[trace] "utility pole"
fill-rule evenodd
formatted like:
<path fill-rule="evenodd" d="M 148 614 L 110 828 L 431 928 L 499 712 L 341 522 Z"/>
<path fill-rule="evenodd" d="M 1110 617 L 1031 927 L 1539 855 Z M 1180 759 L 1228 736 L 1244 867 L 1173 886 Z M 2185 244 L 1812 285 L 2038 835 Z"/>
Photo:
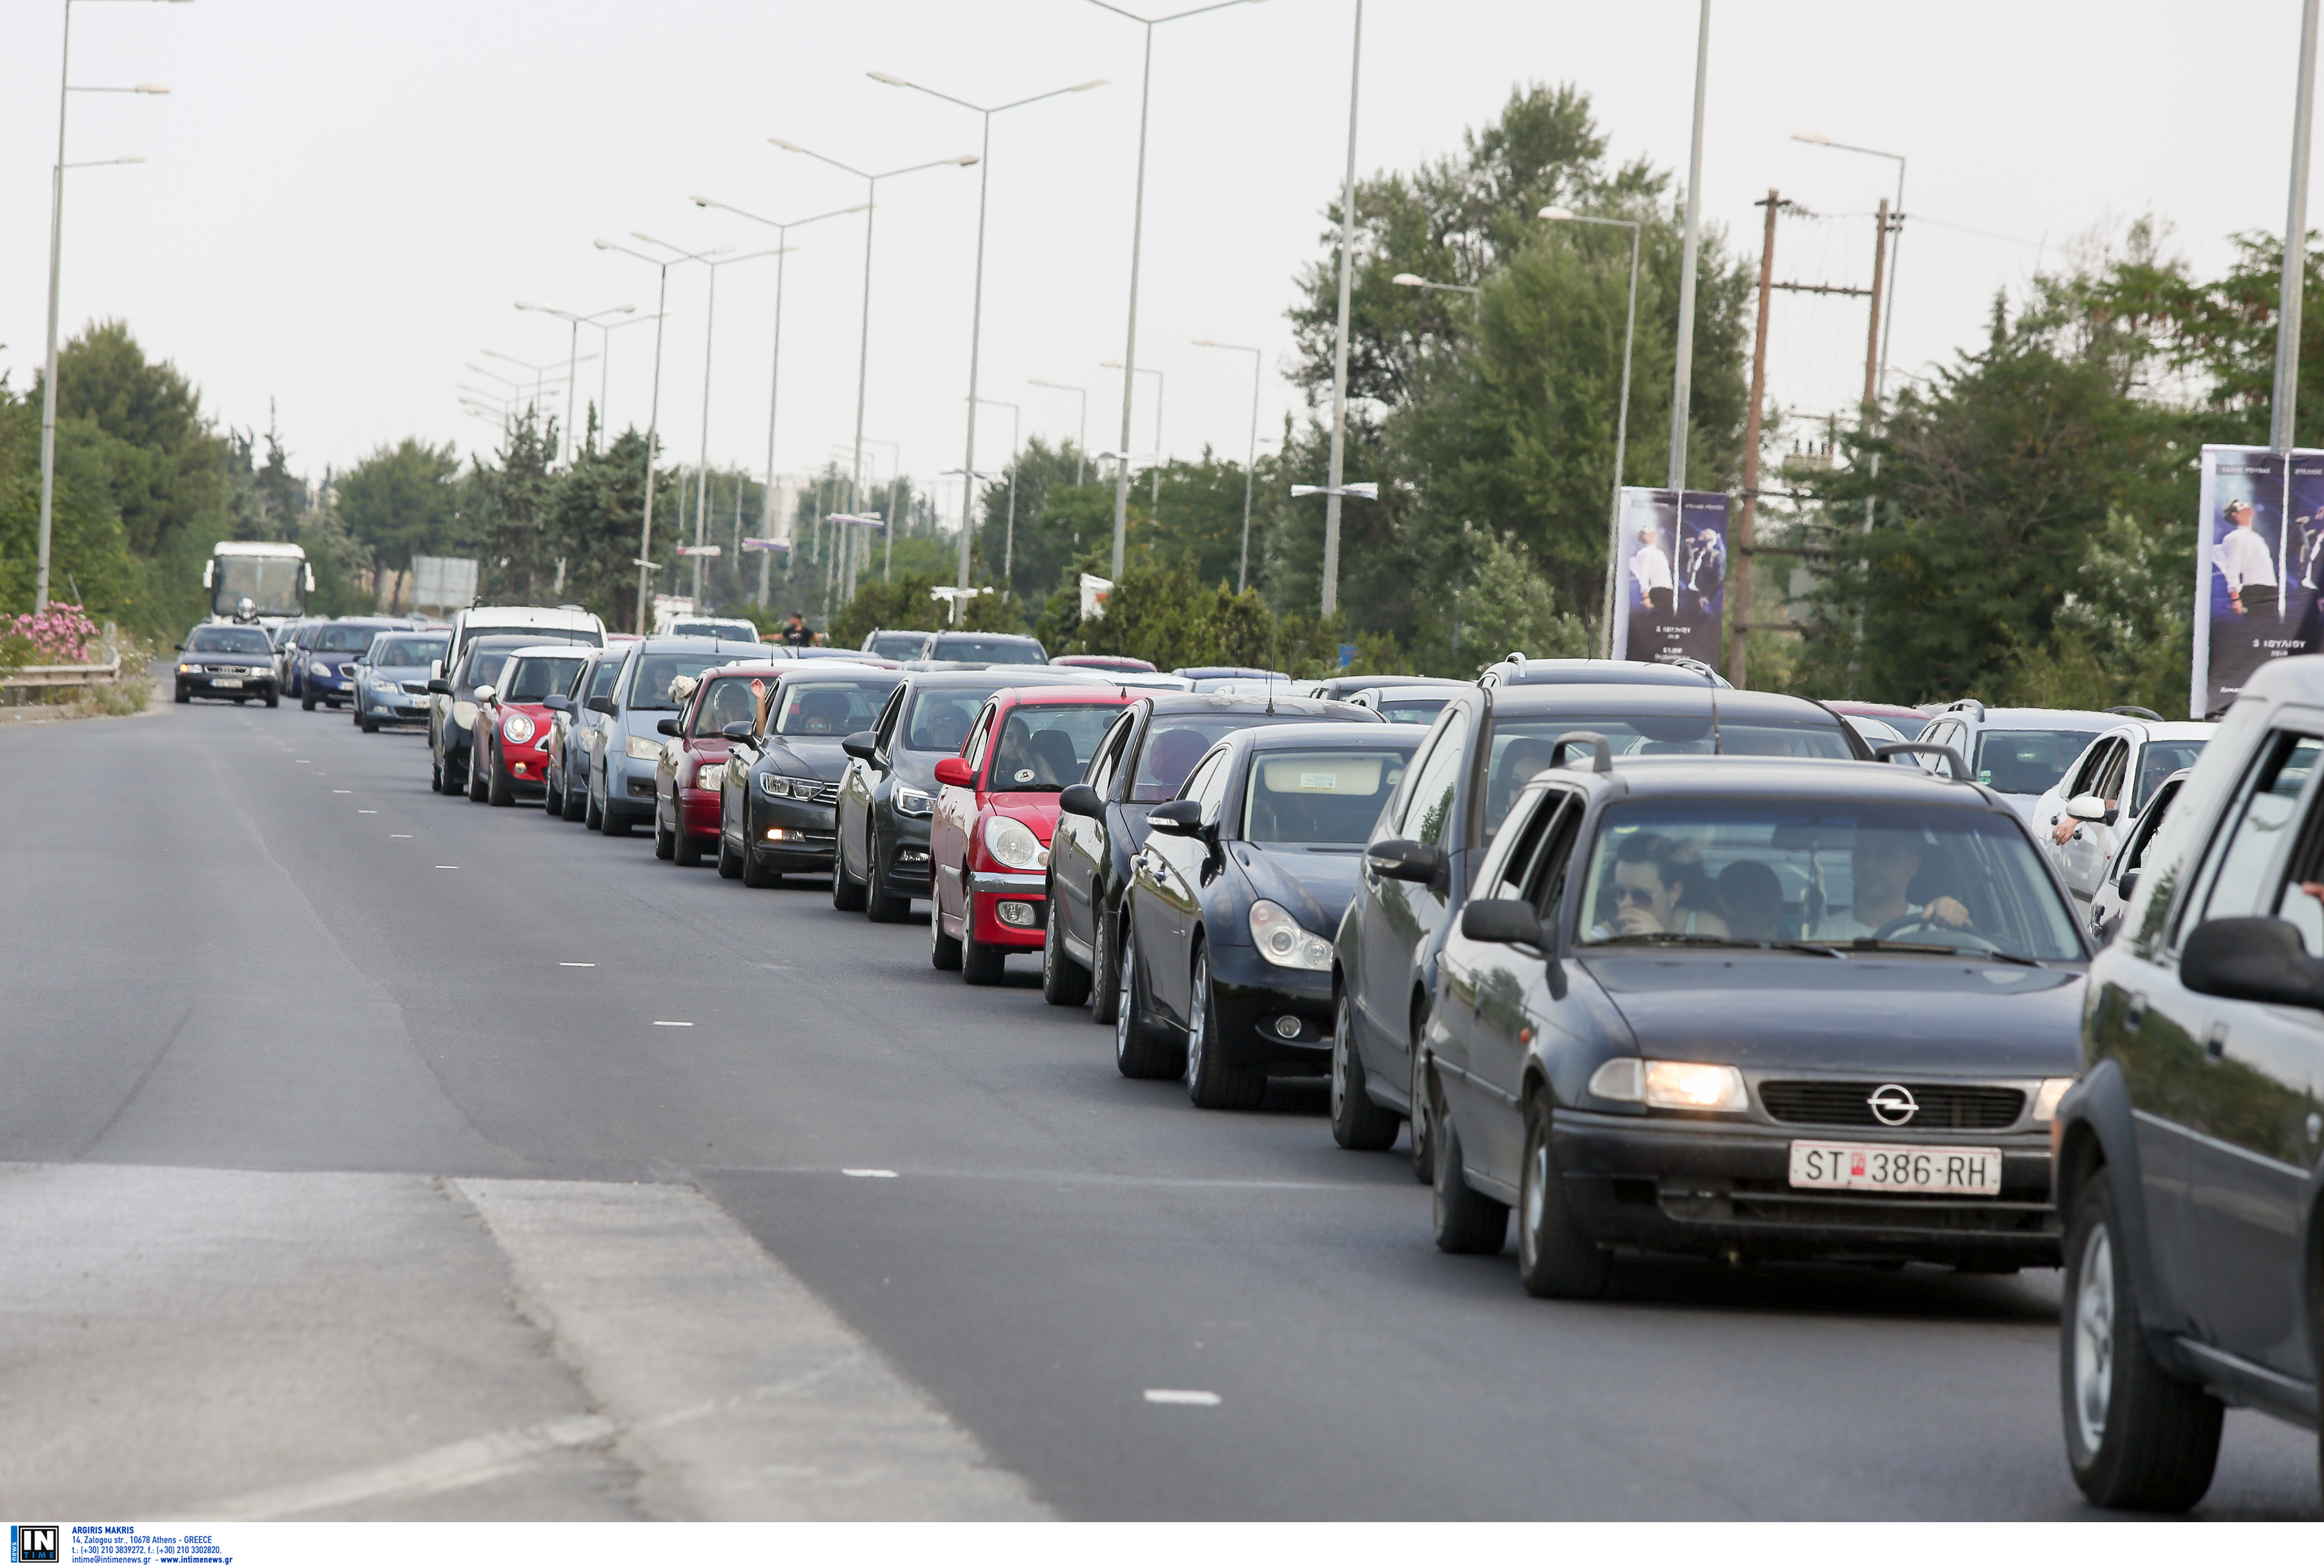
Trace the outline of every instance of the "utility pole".
<path fill-rule="evenodd" d="M 1362 0 L 1356 0 L 1352 39 L 1349 130 L 1342 204 L 1332 428 L 1329 446 L 1325 530 L 1321 576 L 1321 615 L 1328 621 L 1337 611 L 1342 502 L 1342 498 L 1354 215 L 1354 177 L 1357 144 Z"/>
<path fill-rule="evenodd" d="M 1878 203 L 1874 270 L 1871 284 L 1863 403 L 1863 429 L 1868 434 L 1877 409 L 1877 381 L 1882 319 L 1882 301 L 1890 226 L 1890 202 L 1885 196 Z"/>
<path fill-rule="evenodd" d="M 1690 413 L 1692 342 L 1699 245 L 1699 214 L 1711 0 L 1700 0 L 1698 46 L 1675 352 L 1674 387 L 1668 487 L 1683 495 L 1686 484 L 1686 463 Z"/>
<path fill-rule="evenodd" d="M 2319 0 L 2306 0 L 2303 11 L 2288 212 L 2282 261 L 2270 443 L 2275 451 L 2289 453 L 2294 439 L 2300 330 L 2304 284 L 2306 220 Z"/>
<path fill-rule="evenodd" d="M 1731 627 L 1728 678 L 1738 688 L 1748 688 L 1748 644 L 1756 550 L 1756 509 L 1758 492 L 1773 264 L 1781 198 L 1773 188 L 1762 205 L 1766 208 L 1757 288 L 1757 304 L 1751 379 L 1742 462 L 1742 503 L 1735 536 L 1734 565 L 1727 596 Z"/>

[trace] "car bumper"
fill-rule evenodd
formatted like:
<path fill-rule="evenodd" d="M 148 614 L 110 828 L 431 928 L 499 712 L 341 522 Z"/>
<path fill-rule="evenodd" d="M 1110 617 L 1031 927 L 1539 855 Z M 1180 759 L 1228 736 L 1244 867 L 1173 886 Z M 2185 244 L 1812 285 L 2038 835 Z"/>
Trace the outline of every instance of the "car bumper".
<path fill-rule="evenodd" d="M 761 864 L 780 872 L 825 872 L 835 864 L 836 838 L 836 807 L 753 795 L 748 818 L 751 836 L 749 853 Z M 715 818 L 710 832 L 718 832 Z"/>
<path fill-rule="evenodd" d="M 1223 1059 L 1236 1065 L 1286 1076 L 1318 1075 L 1329 1070 L 1333 1015 L 1333 991 L 1330 973 L 1291 969 L 1268 963 L 1254 947 L 1216 943 L 1209 948 L 1210 972 Z"/>
<path fill-rule="evenodd" d="M 1043 872 L 969 872 L 964 890 L 969 912 L 969 927 L 979 944 L 1015 950 L 1038 950 L 1045 941 L 1047 875 Z"/>
<path fill-rule="evenodd" d="M 190 695 L 213 695 L 225 697 L 265 696 L 275 690 L 276 683 L 272 674 L 237 677 L 214 677 L 208 674 L 179 673 L 175 678 L 179 689 Z M 234 684 L 219 684 L 222 680 Z"/>
<path fill-rule="evenodd" d="M 929 850 L 931 816 L 901 815 L 890 805 L 882 805 L 879 813 L 877 840 L 888 861 L 884 866 L 875 863 L 872 871 L 881 890 L 892 896 L 926 899 L 933 897 L 933 864 Z"/>
<path fill-rule="evenodd" d="M 424 723 L 429 715 L 424 699 L 398 691 L 383 691 L 373 687 L 359 693 L 360 712 L 366 717 L 380 723 Z"/>
<path fill-rule="evenodd" d="M 690 837 L 715 838 L 721 831 L 722 794 L 718 791 L 687 788 L 678 790 L 680 830 Z"/>
<path fill-rule="evenodd" d="M 548 770 L 548 756 L 547 752 L 529 749 L 511 752 L 503 748 L 503 758 L 507 780 L 516 793 L 536 795 L 545 793 Z"/>
<path fill-rule="evenodd" d="M 1576 1223 L 1600 1243 L 1686 1253 L 1849 1259 L 1914 1259 L 1948 1263 L 2049 1266 L 2060 1261 L 2060 1237 L 2051 1197 L 2051 1157 L 2046 1135 L 1875 1137 L 1859 1129 L 1779 1128 L 1732 1123 L 1677 1123 L 1662 1120 L 1559 1110 L 1554 1121 L 1553 1146 Z M 1998 1147 L 2003 1150 L 2002 1192 L 1996 1197 L 1912 1195 L 1795 1189 L 1789 1185 L 1790 1145 L 1797 1138 L 1851 1142 Z"/>

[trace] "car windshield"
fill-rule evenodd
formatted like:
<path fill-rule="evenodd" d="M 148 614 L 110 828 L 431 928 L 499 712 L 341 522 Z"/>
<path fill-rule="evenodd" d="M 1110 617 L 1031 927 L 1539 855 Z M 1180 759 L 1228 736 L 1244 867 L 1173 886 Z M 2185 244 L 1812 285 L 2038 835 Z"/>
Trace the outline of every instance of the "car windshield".
<path fill-rule="evenodd" d="M 1057 791 L 1079 780 L 1100 740 L 1121 711 L 1119 704 L 1093 705 L 1044 704 L 1013 708 L 1003 723 L 987 785 L 992 790 Z"/>
<path fill-rule="evenodd" d="M 636 660 L 636 674 L 631 682 L 628 706 L 634 709 L 676 711 L 682 704 L 669 693 L 672 683 L 681 678 L 699 677 L 704 671 L 730 661 L 732 655 L 712 652 L 644 653 Z"/>
<path fill-rule="evenodd" d="M 1271 846 L 1300 848 L 1360 847 L 1367 844 L 1388 798 L 1401 779 L 1409 760 L 1410 750 L 1368 749 L 1360 751 L 1263 752 L 1252 758 L 1240 835 L 1243 840 Z"/>
<path fill-rule="evenodd" d="M 1305 714 L 1269 714 L 1257 709 L 1232 715 L 1156 715 L 1140 747 L 1130 798 L 1133 803 L 1150 804 L 1174 798 L 1202 756 L 1221 738 L 1248 728 L 1267 724 L 1314 721 L 1315 715 Z"/>
<path fill-rule="evenodd" d="M 708 682 L 696 706 L 690 734 L 697 736 L 719 736 L 727 724 L 735 723 L 756 724 L 759 702 L 768 683 L 767 677 L 724 676 Z"/>
<path fill-rule="evenodd" d="M 938 637 L 927 656 L 935 660 L 1001 664 L 1047 664 L 1047 655 L 1038 643 L 1012 638 L 946 635 Z"/>
<path fill-rule="evenodd" d="M 1485 837 L 1489 841 L 1527 780 L 1551 764 L 1552 745 L 1558 736 L 1579 730 L 1606 735 L 1614 756 L 1707 755 L 1713 752 L 1713 723 L 1708 704 L 1701 714 L 1630 715 L 1595 714 L 1504 719 L 1494 725 L 1484 812 Z M 1837 723 L 1812 710 L 1813 715 L 1796 724 L 1722 721 L 1717 727 L 1718 750 L 1725 754 L 1843 760 L 1855 756 Z"/>
<path fill-rule="evenodd" d="M 327 624 L 301 641 L 303 645 L 315 652 L 360 652 L 368 647 L 380 630 L 374 625 Z"/>
<path fill-rule="evenodd" d="M 2093 730 L 1991 730 L 1979 733 L 1972 765 L 1978 781 L 2005 794 L 2040 795 L 2055 786 L 2099 732 Z"/>
<path fill-rule="evenodd" d="M 1599 945 L 1682 942 L 1803 943 L 1871 950 L 1876 943 L 1938 953 L 2070 962 L 2082 957 L 2070 913 L 2015 819 L 1988 810 L 1887 803 L 1757 798 L 1618 802 L 1607 809 L 1588 860 L 1577 939 Z"/>
<path fill-rule="evenodd" d="M 446 639 L 379 637 L 370 646 L 365 659 L 375 668 L 413 669 L 425 667 L 445 655 Z"/>
<path fill-rule="evenodd" d="M 867 648 L 863 650 L 879 657 L 900 660 L 920 659 L 928 643 L 929 634 L 926 632 L 889 632 L 876 634 L 871 638 Z"/>
<path fill-rule="evenodd" d="M 2185 741 L 2156 741 L 2149 742 L 2142 755 L 2137 786 L 2131 805 L 2132 816 L 2143 811 L 2157 789 L 2172 773 L 2194 766 L 2206 742 L 2201 740 Z"/>
<path fill-rule="evenodd" d="M 537 704 L 553 692 L 561 693 L 569 689 L 583 660 L 580 655 L 567 657 L 533 656 L 517 661 L 515 669 L 509 673 L 504 688 L 499 694 L 501 701 Z"/>
<path fill-rule="evenodd" d="M 902 728 L 907 750 L 955 754 L 959 752 L 984 700 L 1001 687 L 1001 680 L 989 683 L 947 685 L 915 692 Z"/>
<path fill-rule="evenodd" d="M 872 726 L 895 681 L 806 679 L 785 684 L 773 733 L 788 736 L 838 738 Z"/>
<path fill-rule="evenodd" d="M 759 634 L 754 625 L 747 621 L 718 621 L 715 622 L 681 622 L 673 625 L 668 634 L 675 636 L 697 636 L 754 642 L 758 640 Z"/>
<path fill-rule="evenodd" d="M 1383 719 L 1391 724 L 1425 726 L 1430 724 L 1449 700 L 1449 696 L 1385 698 L 1379 703 L 1379 710 Z"/>
<path fill-rule="evenodd" d="M 479 650 L 472 652 L 466 670 L 456 684 L 460 687 L 471 689 L 483 685 L 495 683 L 509 657 L 508 651 L 498 650 Z"/>
<path fill-rule="evenodd" d="M 251 655 L 267 655 L 274 651 L 264 632 L 257 628 L 214 625 L 195 629 L 187 644 L 188 651 Z"/>

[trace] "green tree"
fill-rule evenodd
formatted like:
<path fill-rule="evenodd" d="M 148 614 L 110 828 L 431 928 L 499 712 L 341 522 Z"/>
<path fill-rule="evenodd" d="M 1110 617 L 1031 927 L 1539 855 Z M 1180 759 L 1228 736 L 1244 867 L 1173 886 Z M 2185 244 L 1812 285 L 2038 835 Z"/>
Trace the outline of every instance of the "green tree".
<path fill-rule="evenodd" d="M 351 536 L 371 555 L 377 582 L 386 583 L 389 572 L 409 571 L 412 556 L 450 554 L 463 544 L 457 515 L 459 466 L 451 443 L 438 447 L 409 436 L 392 446 L 382 445 L 337 482 L 337 509 Z"/>
<path fill-rule="evenodd" d="M 563 598 L 584 604 L 613 629 L 638 625 L 637 558 L 644 497 L 646 444 L 644 435 L 632 426 L 603 449 L 586 446 L 578 458 L 561 474 L 546 500 L 546 532 L 567 562 Z M 656 519 L 673 517 L 677 486 L 673 475 L 657 470 Z M 671 529 L 658 522 L 659 558 L 669 558 Z M 669 576 L 667 567 L 657 577 Z"/>

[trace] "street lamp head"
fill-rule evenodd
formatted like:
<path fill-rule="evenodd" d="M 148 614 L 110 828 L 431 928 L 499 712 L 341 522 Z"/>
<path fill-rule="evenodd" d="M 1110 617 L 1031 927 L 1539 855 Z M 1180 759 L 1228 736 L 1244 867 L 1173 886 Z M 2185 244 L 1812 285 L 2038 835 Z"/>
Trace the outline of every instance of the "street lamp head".
<path fill-rule="evenodd" d="M 941 161 L 965 168 L 975 165 L 981 161 L 981 156 L 977 154 L 963 154 L 955 157 Z"/>
<path fill-rule="evenodd" d="M 694 195 L 689 198 L 693 204 L 699 208 L 707 208 L 722 207 L 725 205 L 714 198 L 700 195 Z"/>
<path fill-rule="evenodd" d="M 786 151 L 803 153 L 807 151 L 798 144 L 779 137 L 771 137 L 768 138 L 770 143 Z"/>
<path fill-rule="evenodd" d="M 121 157 L 117 161 L 124 164 L 142 164 L 148 161 L 143 154 L 131 154 Z"/>
<path fill-rule="evenodd" d="M 1398 286 L 1423 288 L 1427 287 L 1427 281 L 1413 273 L 1402 272 L 1393 276 L 1390 282 Z"/>
<path fill-rule="evenodd" d="M 594 247 L 602 250 L 617 248 L 613 242 L 603 238 L 599 238 L 593 241 Z"/>
<path fill-rule="evenodd" d="M 1199 337 L 1192 340 L 1193 346 L 1218 346 L 1215 341 L 1207 337 Z"/>
<path fill-rule="evenodd" d="M 1557 206 L 1546 206 L 1539 209 L 1538 218 L 1553 221 L 1570 221 L 1576 216 L 1569 209 Z"/>
<path fill-rule="evenodd" d="M 877 70 L 867 70 L 866 75 L 872 79 L 887 85 L 898 87 L 910 87 L 914 84 L 889 73 Z"/>
<path fill-rule="evenodd" d="M 1831 145 L 1831 138 L 1825 134 L 1816 131 L 1805 131 L 1794 134 L 1791 139 L 1802 143 L 1819 145 Z"/>
<path fill-rule="evenodd" d="M 139 83 L 132 89 L 134 93 L 152 96 L 169 96 L 171 89 L 166 85 L 155 82 Z"/>

